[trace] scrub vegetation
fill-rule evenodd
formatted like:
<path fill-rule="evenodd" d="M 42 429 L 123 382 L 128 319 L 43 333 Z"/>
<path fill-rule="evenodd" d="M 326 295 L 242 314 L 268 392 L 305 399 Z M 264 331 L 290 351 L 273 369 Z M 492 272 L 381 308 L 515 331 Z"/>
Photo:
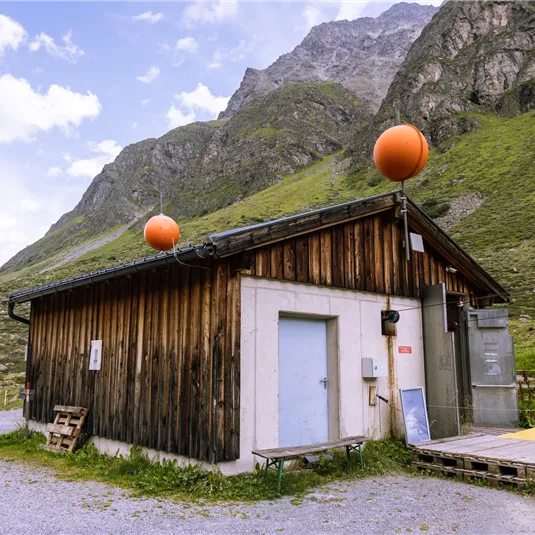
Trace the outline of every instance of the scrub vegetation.
<path fill-rule="evenodd" d="M 175 462 L 152 463 L 139 448 L 133 447 L 128 458 L 118 455 L 112 456 L 99 454 L 93 445 L 87 444 L 73 453 L 60 455 L 44 451 L 39 447 L 46 441 L 42 433 L 30 432 L 29 440 L 24 438 L 24 430 L 20 429 L 0 437 L 0 459 L 7 461 L 22 461 L 52 469 L 58 478 L 72 480 L 94 480 L 116 485 L 130 490 L 137 495 L 165 497 L 187 500 L 202 500 L 206 502 L 251 501 L 274 499 L 286 495 L 300 497 L 313 489 L 334 481 L 348 480 L 407 471 L 410 465 L 410 453 L 401 440 L 393 439 L 368 442 L 363 450 L 364 466 L 360 467 L 357 454 L 352 458 L 349 471 L 345 452 L 335 452 L 332 461 L 321 461 L 317 470 L 304 469 L 285 471 L 280 494 L 276 491 L 276 474 L 270 472 L 266 481 L 262 467 L 258 465 L 255 472 L 226 477 L 217 471 L 209 471 L 195 466 L 179 467 Z"/>

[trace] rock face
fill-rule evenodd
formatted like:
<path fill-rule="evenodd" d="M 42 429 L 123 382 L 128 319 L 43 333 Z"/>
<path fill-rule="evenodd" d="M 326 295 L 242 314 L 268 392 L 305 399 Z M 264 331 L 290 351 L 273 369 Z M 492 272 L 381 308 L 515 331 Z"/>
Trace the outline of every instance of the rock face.
<path fill-rule="evenodd" d="M 158 139 L 149 139 L 126 147 L 93 181 L 74 210 L 62 216 L 43 238 L 20 252 L 2 267 L 0 271 L 13 270 L 22 264 L 35 263 L 67 247 L 73 247 L 122 225 L 131 225 L 154 209 L 158 209 L 162 191 L 166 214 L 176 218 L 191 217 L 214 211 L 276 183 L 289 174 L 343 148 L 367 126 L 374 115 L 369 106 L 356 100 L 353 95 L 337 83 L 320 82 L 287 85 L 244 107 L 231 120 L 196 123 L 175 129 Z"/>
<path fill-rule="evenodd" d="M 359 101 L 369 101 L 376 110 L 384 97 L 393 78 L 411 45 L 438 10 L 434 7 L 400 2 L 376 18 L 361 18 L 351 21 L 346 20 L 326 23 L 314 27 L 300 45 L 291 52 L 280 57 L 275 63 L 263 70 L 247 69 L 240 87 L 230 100 L 227 109 L 219 115 L 220 119 L 230 118 L 245 104 L 270 92 L 289 82 L 336 81 L 355 94 Z"/>
<path fill-rule="evenodd" d="M 511 113 L 528 111 L 535 102 L 532 80 L 535 76 L 535 2 L 451 1 L 444 4 L 411 47 L 386 96 L 374 121 L 372 130 L 374 135 L 393 124 L 396 107 L 409 120 L 421 128 L 436 145 L 451 135 L 461 133 L 468 125 L 459 125 L 456 115 L 465 112 L 503 112 Z"/>

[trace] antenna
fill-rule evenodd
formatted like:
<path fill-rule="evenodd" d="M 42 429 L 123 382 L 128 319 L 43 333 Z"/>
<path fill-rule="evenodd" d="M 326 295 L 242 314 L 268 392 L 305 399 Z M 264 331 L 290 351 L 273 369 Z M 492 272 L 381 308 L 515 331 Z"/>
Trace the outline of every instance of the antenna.
<path fill-rule="evenodd" d="M 405 246 L 406 258 L 407 262 L 410 262 L 409 233 L 408 229 L 407 208 L 407 203 L 406 205 L 407 198 L 405 192 L 405 179 L 401 183 L 401 189 L 400 189 L 402 205 L 401 210 L 401 214 L 403 215 L 404 223 L 404 230 L 405 238 L 404 242 Z M 396 124 L 399 125 L 401 124 L 400 112 L 399 108 L 396 108 Z"/>

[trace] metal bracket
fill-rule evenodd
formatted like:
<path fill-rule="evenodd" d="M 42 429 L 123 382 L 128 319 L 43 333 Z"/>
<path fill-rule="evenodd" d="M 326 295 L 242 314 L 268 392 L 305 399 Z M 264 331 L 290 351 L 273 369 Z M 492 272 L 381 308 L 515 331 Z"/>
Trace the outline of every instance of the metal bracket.
<path fill-rule="evenodd" d="M 27 391 L 26 389 L 22 389 L 19 391 L 18 398 L 19 399 L 26 399 Z M 28 395 L 29 393 L 29 398 L 30 400 L 34 400 L 35 398 L 35 391 L 34 389 L 30 389 Z"/>

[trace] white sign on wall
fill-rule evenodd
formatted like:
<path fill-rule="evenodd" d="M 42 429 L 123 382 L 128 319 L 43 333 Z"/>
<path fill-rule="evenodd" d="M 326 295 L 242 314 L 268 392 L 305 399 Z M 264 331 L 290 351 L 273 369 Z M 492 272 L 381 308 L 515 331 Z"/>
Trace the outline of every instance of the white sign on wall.
<path fill-rule="evenodd" d="M 101 368 L 102 344 L 102 340 L 92 340 L 91 343 L 91 349 L 89 366 L 89 370 L 99 371 Z"/>

